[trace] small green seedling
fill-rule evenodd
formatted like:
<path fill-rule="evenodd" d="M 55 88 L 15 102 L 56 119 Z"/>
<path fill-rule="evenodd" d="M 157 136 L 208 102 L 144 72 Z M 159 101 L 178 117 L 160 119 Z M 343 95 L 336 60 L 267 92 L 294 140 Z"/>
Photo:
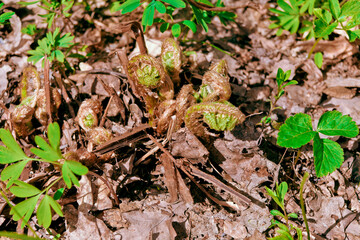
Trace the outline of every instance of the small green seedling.
<path fill-rule="evenodd" d="M 56 18 L 61 17 L 70 17 L 71 15 L 70 11 L 74 3 L 74 0 L 48 0 L 50 1 L 44 0 L 36 0 L 38 1 L 24 2 L 19 2 L 20 5 L 25 6 L 40 3 L 39 7 L 46 10 L 48 13 L 41 15 L 39 13 L 39 16 L 45 18 L 45 21 L 48 25 L 48 29 L 50 29 Z"/>
<path fill-rule="evenodd" d="M 56 60 L 62 63 L 67 63 L 66 56 L 74 45 L 71 41 L 75 38 L 69 33 L 60 36 L 60 29 L 56 28 L 54 32 L 48 32 L 44 38 L 38 41 L 38 47 L 34 50 L 29 50 L 28 53 L 30 56 L 28 59 L 29 62 L 33 62 L 34 64 L 39 61 L 44 59 L 47 55 L 50 62 Z M 63 53 L 62 49 L 66 49 L 65 54 Z"/>
<path fill-rule="evenodd" d="M 0 15 L 0 25 L 4 23 L 6 23 L 4 22 L 8 20 L 16 13 L 12 12 L 6 12 L 1 14 Z M 4 3 L 0 3 L 0 10 L 3 7 Z"/>
<path fill-rule="evenodd" d="M 356 29 L 360 24 L 360 0 L 355 0 L 343 1 L 344 3 L 340 4 L 338 0 L 319 1 L 311 0 L 290 0 L 289 3 L 284 0 L 278 0 L 277 3 L 282 10 L 273 8 L 269 10 L 276 15 L 269 18 L 274 21 L 269 27 L 270 29 L 278 28 L 277 35 L 281 35 L 284 30 L 289 30 L 291 34 L 298 33 L 302 34 L 307 41 L 315 37 L 316 40 L 309 54 L 309 59 L 318 42 L 322 39 L 328 39 L 329 35 L 338 29 L 346 32 L 350 42 L 360 39 L 360 29 Z M 318 67 L 322 65 L 322 54 L 318 53 L 314 60 Z"/>
<path fill-rule="evenodd" d="M 272 238 L 269 238 L 269 240 L 294 240 L 294 235 L 293 230 L 296 230 L 297 240 L 302 240 L 302 233 L 301 229 L 288 222 L 290 218 L 297 219 L 298 215 L 295 213 L 287 213 L 285 208 L 284 201 L 285 196 L 288 190 L 288 186 L 286 182 L 282 182 L 280 185 L 276 184 L 276 188 L 275 192 L 267 187 L 265 187 L 268 194 L 282 210 L 282 212 L 278 210 L 271 210 L 270 213 L 274 216 L 276 216 L 281 218 L 285 221 L 285 225 L 281 222 L 274 219 L 271 220 L 271 224 L 269 228 L 276 226 L 277 227 L 276 232 L 278 235 Z"/>
<path fill-rule="evenodd" d="M 275 96 L 273 101 L 269 99 L 270 105 L 270 110 L 267 116 L 263 117 L 260 122 L 260 124 L 266 124 L 270 123 L 272 119 L 270 117 L 272 113 L 275 109 L 279 109 L 281 107 L 276 107 L 276 104 L 279 99 L 284 95 L 285 91 L 285 87 L 289 86 L 290 85 L 295 85 L 299 83 L 295 80 L 290 80 L 289 82 L 289 78 L 291 74 L 291 70 L 284 72 L 283 69 L 279 68 L 277 72 L 276 80 L 277 86 L 277 93 Z"/>
<path fill-rule="evenodd" d="M 7 182 L 6 188 L 15 196 L 19 198 L 24 198 L 24 200 L 15 205 L 11 206 L 10 213 L 15 221 L 22 220 L 21 225 L 22 229 L 26 225 L 38 205 L 36 213 L 38 224 L 45 228 L 49 227 L 52 221 L 52 208 L 59 216 L 63 216 L 61 207 L 57 201 L 60 197 L 64 189 L 59 189 L 52 198 L 49 191 L 53 185 L 61 180 L 63 180 L 69 190 L 73 185 L 80 186 L 79 182 L 76 175 L 87 175 L 88 169 L 79 162 L 70 160 L 64 160 L 60 148 L 60 127 L 56 122 L 48 125 L 48 139 L 49 143 L 44 139 L 39 136 L 35 136 L 35 142 L 41 148 L 32 148 L 31 152 L 40 158 L 34 158 L 28 157 L 17 143 L 8 130 L 0 129 L 0 138 L 5 146 L 0 146 L 0 164 L 11 164 L 1 171 L 1 180 Z M 41 190 L 34 186 L 25 182 L 18 180 L 27 163 L 34 161 L 46 162 L 58 166 L 61 170 L 61 175 L 50 184 L 45 189 Z"/>
<path fill-rule="evenodd" d="M 113 3 L 110 11 L 120 11 L 124 14 L 131 12 L 146 2 L 150 2 L 146 6 L 143 13 L 142 22 L 144 29 L 148 26 L 152 26 L 154 22 L 161 23 L 160 31 L 164 32 L 170 28 L 174 37 L 180 37 L 182 26 L 186 27 L 195 33 L 197 30 L 197 24 L 201 25 L 204 30 L 208 33 L 208 25 L 214 16 L 218 16 L 222 24 L 226 25 L 230 21 L 234 21 L 236 14 L 225 11 L 208 11 L 200 9 L 189 1 L 188 6 L 192 9 L 193 13 L 191 20 L 184 20 L 179 23 L 175 23 L 174 18 L 175 17 L 174 12 L 177 9 L 181 9 L 187 7 L 187 5 L 183 0 L 153 0 L 149 1 L 133 0 L 127 0 L 123 3 L 119 1 Z M 217 0 L 216 5 L 207 0 L 201 0 L 196 2 L 198 2 L 209 7 L 221 8 L 225 6 L 221 0 Z M 154 18 L 155 12 L 155 8 L 160 14 L 164 14 L 164 18 Z"/>
<path fill-rule="evenodd" d="M 284 124 L 280 127 L 277 142 L 279 146 L 290 148 L 299 148 L 313 140 L 313 146 L 315 170 L 318 177 L 321 177 L 331 173 L 341 166 L 344 160 L 344 154 L 343 150 L 339 144 L 329 139 L 324 139 L 320 138 L 320 133 L 329 136 L 342 136 L 351 138 L 356 137 L 359 133 L 359 128 L 350 116 L 343 115 L 338 111 L 335 110 L 326 112 L 321 116 L 316 131 L 313 130 L 312 121 L 311 117 L 308 115 L 303 113 L 299 113 L 287 119 Z"/>

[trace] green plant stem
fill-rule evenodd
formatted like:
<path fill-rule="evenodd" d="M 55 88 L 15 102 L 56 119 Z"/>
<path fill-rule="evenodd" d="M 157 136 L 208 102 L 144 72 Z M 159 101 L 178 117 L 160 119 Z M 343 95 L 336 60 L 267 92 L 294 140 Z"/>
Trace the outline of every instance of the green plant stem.
<path fill-rule="evenodd" d="M 317 39 L 313 45 L 308 55 L 307 59 L 310 59 L 312 54 L 314 51 L 317 45 L 322 38 L 321 37 Z"/>
<path fill-rule="evenodd" d="M 4 189 L 0 189 L 0 194 L 5 201 L 15 212 L 18 216 L 21 216 L 17 211 L 15 208 L 13 208 L 14 206 L 7 197 L 3 190 Z M 25 223 L 25 224 L 28 228 L 34 235 L 34 237 L 35 235 L 38 239 L 39 237 L 36 233 L 34 229 L 32 228 L 28 222 Z"/>
<path fill-rule="evenodd" d="M 294 161 L 294 166 L 295 166 L 297 162 L 300 157 L 301 153 L 301 149 L 300 147 L 297 151 L 297 154 Z"/>
<path fill-rule="evenodd" d="M 63 178 L 61 177 L 60 177 L 54 181 L 39 194 L 42 194 L 46 192 L 56 183 Z"/>
<path fill-rule="evenodd" d="M 306 215 L 304 200 L 303 195 L 303 191 L 305 183 L 309 176 L 309 174 L 310 173 L 306 172 L 305 173 L 302 180 L 300 187 L 300 203 L 302 211 L 302 213 L 306 229 L 307 233 L 307 239 L 310 240 L 310 232 L 308 223 Z"/>

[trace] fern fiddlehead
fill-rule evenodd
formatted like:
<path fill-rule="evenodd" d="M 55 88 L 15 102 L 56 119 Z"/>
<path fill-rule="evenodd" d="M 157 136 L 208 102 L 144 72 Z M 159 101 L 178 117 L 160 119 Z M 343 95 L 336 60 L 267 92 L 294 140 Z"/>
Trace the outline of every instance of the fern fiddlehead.
<path fill-rule="evenodd" d="M 245 119 L 245 115 L 237 108 L 230 103 L 226 101 L 220 101 L 216 102 L 207 102 L 196 104 L 190 107 L 187 111 L 185 117 L 185 124 L 189 130 L 193 132 L 195 135 L 205 137 L 206 135 L 210 135 L 215 136 L 215 135 L 207 130 L 203 123 L 207 125 L 212 129 L 218 131 L 231 130 L 238 124 L 242 123 Z"/>
<path fill-rule="evenodd" d="M 180 73 L 182 62 L 182 54 L 181 49 L 177 42 L 173 39 L 172 38 L 169 38 L 165 39 L 162 45 L 161 54 L 161 60 L 165 70 L 166 70 L 169 75 L 174 83 L 179 86 L 180 80 L 179 73 Z"/>
<path fill-rule="evenodd" d="M 158 60 L 153 57 L 149 55 L 137 55 L 130 60 L 128 66 L 128 71 L 129 75 L 132 79 L 141 97 L 145 103 L 147 110 L 149 114 L 149 120 L 151 125 L 155 117 L 155 111 L 157 106 L 163 101 L 172 99 L 174 96 L 174 86 L 171 80 L 165 71 L 163 66 Z"/>

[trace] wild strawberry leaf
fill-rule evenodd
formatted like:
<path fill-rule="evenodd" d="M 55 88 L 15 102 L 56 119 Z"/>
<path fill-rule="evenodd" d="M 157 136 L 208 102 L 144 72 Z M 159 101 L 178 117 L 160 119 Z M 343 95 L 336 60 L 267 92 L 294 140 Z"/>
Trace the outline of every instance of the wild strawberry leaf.
<path fill-rule="evenodd" d="M 313 150 L 314 154 L 314 162 L 316 174 L 318 177 L 322 177 L 327 175 L 327 174 L 331 173 L 341 166 L 344 160 L 344 154 L 343 150 L 339 144 L 331 140 L 327 139 L 320 139 L 319 135 L 317 132 L 314 138 Z"/>
<path fill-rule="evenodd" d="M 315 36 L 318 38 L 325 37 L 329 35 L 334 31 L 338 24 L 337 22 L 333 22 L 333 23 L 329 25 L 323 21 L 319 19 L 318 19 L 313 23 L 315 23 L 315 27 L 314 32 L 315 30 Z"/>
<path fill-rule="evenodd" d="M 338 0 L 329 0 L 329 4 L 330 10 L 332 14 L 332 15 L 336 20 L 340 16 L 341 8 L 340 10 L 340 5 Z"/>
<path fill-rule="evenodd" d="M 287 119 L 284 124 L 280 127 L 278 135 L 277 144 L 280 146 L 290 148 L 298 148 L 306 144 L 312 140 L 316 132 L 312 130 L 312 125 L 311 118 L 308 114 L 299 113 Z"/>
<path fill-rule="evenodd" d="M 352 138 L 352 137 L 356 137 L 359 133 L 359 129 L 356 123 L 357 122 L 354 122 L 350 116 L 342 115 L 342 113 L 338 111 L 334 110 L 336 111 L 329 111 L 324 113 L 321 117 L 318 124 L 317 131 L 323 134 L 330 136 L 342 136 Z"/>
<path fill-rule="evenodd" d="M 185 8 L 186 6 L 185 2 L 181 0 L 162 0 L 162 1 L 171 5 L 176 8 Z"/>

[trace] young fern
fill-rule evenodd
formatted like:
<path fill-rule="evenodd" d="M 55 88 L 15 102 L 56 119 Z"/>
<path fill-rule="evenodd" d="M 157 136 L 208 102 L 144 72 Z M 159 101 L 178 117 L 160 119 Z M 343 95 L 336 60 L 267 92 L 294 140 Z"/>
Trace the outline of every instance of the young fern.
<path fill-rule="evenodd" d="M 214 134 L 208 131 L 202 122 L 206 123 L 211 129 L 218 131 L 223 131 L 227 130 L 231 131 L 236 125 L 242 123 L 245 119 L 245 115 L 237 108 L 230 103 L 226 101 L 220 101 L 218 102 L 208 102 L 196 104 L 190 107 L 187 111 L 185 117 L 185 124 L 188 129 L 198 136 L 206 137 L 206 135 L 210 135 L 214 136 Z"/>
<path fill-rule="evenodd" d="M 227 74 L 227 64 L 225 60 L 222 60 L 217 63 L 211 65 L 208 71 L 204 74 L 201 87 L 200 88 L 200 102 L 208 102 L 222 100 L 228 100 L 231 95 L 231 87 L 229 82 L 229 78 Z"/>
<path fill-rule="evenodd" d="M 182 54 L 181 49 L 177 42 L 173 39 L 172 38 L 169 38 L 165 39 L 162 45 L 161 54 L 161 60 L 164 67 L 167 73 L 168 73 L 175 85 L 179 85 L 180 83 L 180 79 L 179 74 L 181 69 L 182 61 Z"/>
<path fill-rule="evenodd" d="M 128 71 L 129 75 L 132 79 L 138 92 L 142 99 L 145 103 L 147 110 L 149 114 L 150 124 L 152 124 L 154 117 L 156 107 L 158 106 L 160 102 L 174 98 L 174 87 L 173 83 L 169 77 L 166 73 L 164 68 L 160 62 L 152 56 L 148 55 L 137 55 L 130 60 L 128 66 Z"/>

